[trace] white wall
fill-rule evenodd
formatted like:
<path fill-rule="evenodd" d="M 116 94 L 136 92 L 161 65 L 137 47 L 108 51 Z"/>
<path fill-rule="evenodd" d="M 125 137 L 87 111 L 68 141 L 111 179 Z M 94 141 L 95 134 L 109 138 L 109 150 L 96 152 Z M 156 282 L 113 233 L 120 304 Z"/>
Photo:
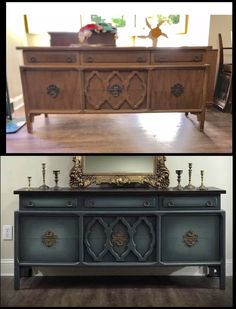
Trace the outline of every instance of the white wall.
<path fill-rule="evenodd" d="M 1 158 L 1 230 L 3 224 L 14 225 L 14 211 L 18 210 L 19 204 L 18 195 L 13 195 L 14 190 L 27 186 L 27 176 L 32 176 L 32 187 L 39 187 L 42 183 L 41 163 L 46 163 L 46 183 L 50 186 L 54 185 L 54 178 L 52 173 L 53 169 L 60 169 L 61 171 L 59 178 L 59 185 L 68 187 L 69 181 L 69 171 L 73 165 L 72 156 L 5 156 Z M 227 267 L 227 273 L 232 275 L 232 156 L 167 156 L 166 165 L 170 172 L 170 186 L 177 186 L 175 169 L 183 169 L 182 185 L 188 184 L 188 164 L 190 161 L 193 165 L 192 174 L 192 183 L 198 187 L 200 184 L 200 170 L 205 170 L 204 185 L 211 186 L 224 189 L 228 192 L 222 196 L 222 207 L 226 212 L 226 258 L 228 262 Z M 14 254 L 13 241 L 1 240 L 1 246 L 2 272 L 13 274 L 13 258 Z M 179 274 L 196 274 L 196 268 L 188 269 L 184 268 L 183 270 L 174 270 Z"/>

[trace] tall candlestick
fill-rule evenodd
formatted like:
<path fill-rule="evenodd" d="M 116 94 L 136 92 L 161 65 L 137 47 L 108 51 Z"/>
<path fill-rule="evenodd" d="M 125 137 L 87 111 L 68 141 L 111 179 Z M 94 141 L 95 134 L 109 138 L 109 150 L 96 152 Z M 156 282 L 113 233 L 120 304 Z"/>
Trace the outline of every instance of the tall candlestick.
<path fill-rule="evenodd" d="M 43 186 L 42 184 L 39 188 L 43 190 L 45 190 L 49 189 L 49 186 L 46 185 L 45 177 L 46 173 L 46 163 L 42 163 L 42 168 L 43 182 Z"/>
<path fill-rule="evenodd" d="M 183 172 L 183 170 L 176 170 L 177 178 L 178 185 L 173 189 L 179 190 L 183 190 L 183 188 L 180 183 L 181 181 L 181 175 Z"/>
<path fill-rule="evenodd" d="M 194 188 L 196 187 L 191 184 L 192 169 L 192 163 L 188 163 L 189 167 L 189 171 L 188 169 L 189 175 L 189 181 L 188 185 L 185 186 L 185 189 L 190 190 L 196 189 Z"/>
<path fill-rule="evenodd" d="M 201 179 L 201 184 L 199 188 L 199 190 L 206 190 L 208 189 L 204 186 L 203 182 L 204 172 L 203 170 L 200 171 Z"/>

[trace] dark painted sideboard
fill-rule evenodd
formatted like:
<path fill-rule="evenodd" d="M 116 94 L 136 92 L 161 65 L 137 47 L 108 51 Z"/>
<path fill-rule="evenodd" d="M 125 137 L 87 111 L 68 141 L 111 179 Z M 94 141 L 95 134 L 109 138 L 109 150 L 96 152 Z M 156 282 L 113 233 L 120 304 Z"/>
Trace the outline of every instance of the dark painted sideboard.
<path fill-rule="evenodd" d="M 164 190 L 145 188 L 75 189 L 65 188 L 44 191 L 37 189 L 28 190 L 24 188 L 13 192 L 19 195 L 19 211 L 15 211 L 15 289 L 20 289 L 20 277 L 32 276 L 32 267 L 48 266 L 95 267 L 105 266 L 111 269 L 115 267 L 133 267 L 200 266 L 207 266 L 209 276 L 218 276 L 221 290 L 225 288 L 225 213 L 221 208 L 221 194 L 227 192 L 216 188 L 209 188 L 205 191 L 176 191 L 171 188 Z"/>
<path fill-rule="evenodd" d="M 201 132 L 204 127 L 206 105 L 213 102 L 217 50 L 213 50 L 210 46 L 198 47 L 161 48 L 97 46 L 88 45 L 77 47 L 60 47 L 56 46 L 50 47 L 17 47 L 23 51 L 24 64 L 20 68 L 28 132 L 32 133 L 34 116 L 39 114 L 74 113 L 126 113 L 181 112 L 197 114 Z"/>

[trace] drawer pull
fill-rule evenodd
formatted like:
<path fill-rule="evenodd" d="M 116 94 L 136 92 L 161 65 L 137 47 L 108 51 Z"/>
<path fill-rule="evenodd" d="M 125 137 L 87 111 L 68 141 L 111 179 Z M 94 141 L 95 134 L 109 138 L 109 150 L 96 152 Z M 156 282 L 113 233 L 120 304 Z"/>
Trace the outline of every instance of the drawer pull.
<path fill-rule="evenodd" d="M 49 231 L 45 232 L 42 236 L 42 243 L 47 247 L 51 247 L 56 243 L 56 239 L 58 238 L 56 234 L 53 233 L 55 232 Z"/>
<path fill-rule="evenodd" d="M 142 57 L 138 57 L 137 60 L 138 63 L 144 63 L 145 61 L 146 60 Z"/>
<path fill-rule="evenodd" d="M 95 202 L 92 200 L 89 201 L 89 206 L 95 206 Z"/>
<path fill-rule="evenodd" d="M 93 62 L 93 58 L 91 57 L 87 57 L 87 62 L 92 63 Z"/>
<path fill-rule="evenodd" d="M 196 62 L 201 61 L 201 56 L 197 55 L 196 54 L 193 58 L 193 62 L 194 61 Z"/>
<path fill-rule="evenodd" d="M 150 202 L 146 201 L 144 201 L 143 206 L 146 207 L 150 207 L 151 206 Z"/>
<path fill-rule="evenodd" d="M 213 206 L 213 202 L 211 201 L 207 201 L 205 205 L 208 206 Z"/>
<path fill-rule="evenodd" d="M 163 56 L 160 57 L 156 60 L 161 61 L 167 61 L 167 58 Z"/>
<path fill-rule="evenodd" d="M 31 201 L 29 201 L 27 205 L 29 207 L 35 206 L 33 205 L 35 204 Z"/>
<path fill-rule="evenodd" d="M 30 60 L 30 62 L 36 62 L 36 58 L 35 57 L 31 57 Z"/>
<path fill-rule="evenodd" d="M 173 201 L 169 201 L 167 204 L 167 206 L 173 207 L 174 205 Z"/>
<path fill-rule="evenodd" d="M 70 63 L 72 62 L 72 58 L 71 57 L 67 57 L 67 62 Z"/>
<path fill-rule="evenodd" d="M 73 205 L 74 204 L 70 201 L 68 201 L 66 205 L 68 207 L 72 207 Z"/>

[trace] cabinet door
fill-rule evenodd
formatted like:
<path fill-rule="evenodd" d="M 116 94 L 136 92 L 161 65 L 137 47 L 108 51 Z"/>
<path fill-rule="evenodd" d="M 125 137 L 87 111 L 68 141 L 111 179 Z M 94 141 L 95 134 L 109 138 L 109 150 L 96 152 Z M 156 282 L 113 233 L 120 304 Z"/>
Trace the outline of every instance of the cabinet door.
<path fill-rule="evenodd" d="M 216 214 L 206 215 L 208 214 L 193 214 L 189 215 L 185 214 L 171 214 L 169 215 L 164 215 L 161 220 L 161 249 L 162 247 L 161 258 L 162 262 L 195 262 L 220 261 L 220 216 Z"/>
<path fill-rule="evenodd" d="M 84 76 L 85 105 L 86 110 L 103 110 L 114 111 L 138 110 L 147 108 L 147 70 L 128 70 L 126 69 L 117 71 L 105 69 L 104 70 L 98 69 L 100 70 L 85 71 Z"/>
<path fill-rule="evenodd" d="M 151 108 L 154 110 L 173 110 L 177 111 L 180 110 L 184 110 L 188 111 L 196 109 L 201 110 L 205 104 L 203 95 L 204 89 L 205 73 L 206 67 L 198 68 L 198 69 L 193 67 L 189 68 L 180 67 L 176 68 L 173 67 L 157 68 L 152 73 L 152 89 Z"/>
<path fill-rule="evenodd" d="M 121 216 L 108 215 L 104 216 L 88 216 L 84 217 L 84 261 L 88 263 L 114 263 L 119 262 L 123 263 L 132 262 L 139 263 L 156 262 L 156 250 L 157 246 L 156 242 L 157 220 L 156 216 L 139 216 L 131 215 Z"/>
<path fill-rule="evenodd" d="M 78 217 L 74 216 L 69 216 L 43 215 L 20 215 L 19 222 L 19 258 L 20 262 L 51 263 L 73 263 L 78 262 L 79 256 L 79 238 Z"/>
<path fill-rule="evenodd" d="M 79 110 L 81 109 L 80 96 L 80 75 L 76 69 L 68 68 L 47 68 L 39 67 L 30 69 L 25 67 L 21 68 L 22 80 L 24 92 L 24 99 L 27 106 L 29 110 L 37 110 L 60 111 L 66 111 Z"/>

